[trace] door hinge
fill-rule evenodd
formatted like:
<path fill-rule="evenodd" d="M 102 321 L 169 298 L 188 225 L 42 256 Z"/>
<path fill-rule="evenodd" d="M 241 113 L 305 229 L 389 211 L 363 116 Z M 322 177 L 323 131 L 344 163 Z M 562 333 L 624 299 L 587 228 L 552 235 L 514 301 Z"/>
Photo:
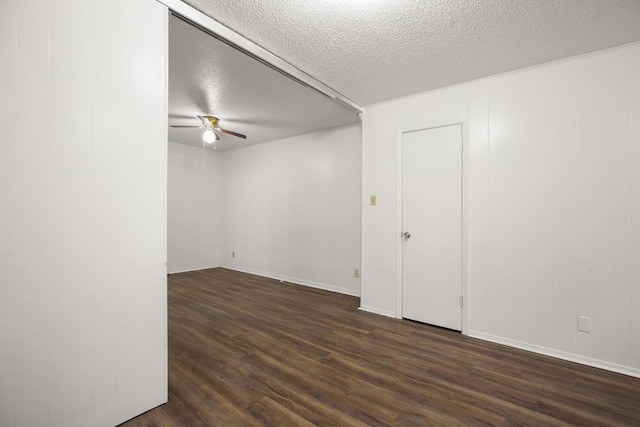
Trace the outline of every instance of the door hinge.
<path fill-rule="evenodd" d="M 463 307 L 464 305 L 464 298 L 462 295 L 460 298 L 460 306 Z"/>

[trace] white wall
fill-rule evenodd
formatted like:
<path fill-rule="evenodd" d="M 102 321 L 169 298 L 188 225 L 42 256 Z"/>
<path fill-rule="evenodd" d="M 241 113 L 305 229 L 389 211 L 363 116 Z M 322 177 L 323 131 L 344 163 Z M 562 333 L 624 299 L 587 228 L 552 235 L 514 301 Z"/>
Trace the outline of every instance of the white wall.
<path fill-rule="evenodd" d="M 640 376 L 640 44 L 375 105 L 365 109 L 363 129 L 363 195 L 365 202 L 371 193 L 378 196 L 378 206 L 366 206 L 363 212 L 363 269 L 362 308 L 384 314 L 398 316 L 399 259 L 398 148 L 403 131 L 465 121 L 467 144 L 464 154 L 465 180 L 466 271 L 468 331 L 471 335 Z M 592 333 L 577 332 L 577 315 L 592 318 Z"/>
<path fill-rule="evenodd" d="M 354 125 L 223 152 L 222 157 L 223 179 L 222 214 L 223 232 L 222 266 L 358 296 L 360 291 L 360 279 L 354 277 L 354 268 L 360 268 L 361 240 L 361 125 Z M 237 257 L 231 257 L 234 250 Z"/>
<path fill-rule="evenodd" d="M 166 173 L 166 8 L 152 0 L 3 0 L 0 4 L 0 168 L 0 354 L 0 426 L 113 426 L 167 400 L 165 191 Z"/>
<path fill-rule="evenodd" d="M 222 184 L 221 153 L 206 148 L 204 162 L 202 148 L 177 143 L 169 142 L 168 165 L 168 269 L 170 273 L 216 267 L 220 267 L 221 245 L 221 200 Z"/>

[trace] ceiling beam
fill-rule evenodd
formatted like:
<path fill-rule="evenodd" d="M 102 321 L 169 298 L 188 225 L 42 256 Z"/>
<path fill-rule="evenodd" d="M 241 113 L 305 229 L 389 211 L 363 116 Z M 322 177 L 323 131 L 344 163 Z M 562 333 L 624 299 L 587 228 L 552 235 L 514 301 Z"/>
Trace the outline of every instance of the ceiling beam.
<path fill-rule="evenodd" d="M 169 8 L 171 12 L 188 22 L 198 27 L 230 45 L 242 51 L 292 79 L 321 93 L 357 113 L 362 113 L 362 108 L 355 103 L 314 78 L 237 33 L 196 9 L 180 0 L 156 0 Z"/>

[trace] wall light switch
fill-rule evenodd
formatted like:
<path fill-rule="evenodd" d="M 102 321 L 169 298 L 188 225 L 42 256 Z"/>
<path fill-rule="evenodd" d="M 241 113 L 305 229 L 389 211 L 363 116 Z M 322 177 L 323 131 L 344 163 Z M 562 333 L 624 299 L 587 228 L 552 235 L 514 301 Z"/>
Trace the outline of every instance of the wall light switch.
<path fill-rule="evenodd" d="M 236 254 L 235 256 L 235 251 L 232 251 L 232 258 L 235 258 Z"/>
<path fill-rule="evenodd" d="M 582 316 L 578 316 L 578 331 L 589 333 L 591 333 L 591 318 L 589 317 Z"/>
<path fill-rule="evenodd" d="M 376 195 L 371 195 L 370 198 L 370 204 L 371 206 L 375 206 L 376 204 Z"/>
<path fill-rule="evenodd" d="M 360 270 L 356 268 L 355 270 L 354 268 L 354 277 L 360 277 Z"/>

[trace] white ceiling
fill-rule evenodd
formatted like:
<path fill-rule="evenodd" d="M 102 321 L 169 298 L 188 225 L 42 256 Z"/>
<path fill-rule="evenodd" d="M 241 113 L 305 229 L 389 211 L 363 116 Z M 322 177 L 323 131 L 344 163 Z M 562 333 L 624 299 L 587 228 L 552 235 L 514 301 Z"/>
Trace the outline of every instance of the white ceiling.
<path fill-rule="evenodd" d="M 301 1 L 271 0 L 186 0 L 191 5 L 362 106 L 385 100 L 624 44 L 640 40 L 640 0 L 311 0 Z M 237 113 L 237 118 L 252 118 L 250 114 Z M 235 96 L 252 95 L 241 90 Z"/>
<path fill-rule="evenodd" d="M 217 150 L 226 150 L 281 139 L 320 130 L 360 122 L 356 112 L 326 96 L 289 78 L 176 17 L 171 15 L 169 22 L 169 125 L 200 125 L 197 115 L 214 115 L 220 119 L 220 127 L 248 135 L 246 140 L 220 133 L 220 140 L 216 145 Z M 169 141 L 201 146 L 203 129 L 178 129 L 169 127 Z"/>

